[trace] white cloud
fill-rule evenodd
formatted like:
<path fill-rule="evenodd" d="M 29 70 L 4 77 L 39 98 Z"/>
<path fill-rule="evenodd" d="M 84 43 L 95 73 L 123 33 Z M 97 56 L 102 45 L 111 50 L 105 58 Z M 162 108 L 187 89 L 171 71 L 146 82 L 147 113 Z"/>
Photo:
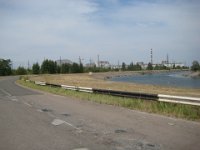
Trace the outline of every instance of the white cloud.
<path fill-rule="evenodd" d="M 149 61 L 149 50 L 153 47 L 156 61 L 163 60 L 168 52 L 173 57 L 172 59 L 179 61 L 186 61 L 190 62 L 194 59 L 200 59 L 199 43 L 200 41 L 200 31 L 199 27 L 200 23 L 200 19 L 199 5 L 194 2 L 182 2 L 178 1 L 169 3 L 149 3 L 143 2 L 124 4 L 120 0 L 106 1 L 104 6 L 97 1 L 87 0 L 43 0 L 15 0 L 7 1 L 0 0 L 1 5 L 0 10 L 0 16 L 3 21 L 0 24 L 0 51 L 1 57 L 11 58 L 16 61 L 24 60 L 26 63 L 28 58 L 31 61 L 43 60 L 44 57 L 54 59 L 58 58 L 62 56 L 76 61 L 80 55 L 86 60 L 92 57 L 95 59 L 98 53 L 102 58 L 112 61 L 110 62 L 125 61 L 128 63 L 131 61 Z M 108 5 L 108 3 L 113 5 Z"/>

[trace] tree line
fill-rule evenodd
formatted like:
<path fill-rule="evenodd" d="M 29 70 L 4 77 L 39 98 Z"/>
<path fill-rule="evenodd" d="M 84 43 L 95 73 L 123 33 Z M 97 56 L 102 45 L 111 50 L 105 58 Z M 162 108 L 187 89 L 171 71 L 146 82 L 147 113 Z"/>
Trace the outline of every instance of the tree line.
<path fill-rule="evenodd" d="M 20 66 L 16 69 L 11 69 L 12 63 L 10 59 L 0 59 L 0 76 L 15 75 L 35 74 L 56 74 L 63 73 L 61 74 L 71 73 L 75 73 L 94 72 L 99 72 L 118 71 L 139 71 L 144 69 L 138 64 L 133 64 L 133 62 L 132 62 L 128 65 L 127 65 L 123 62 L 120 68 L 112 68 L 110 67 L 106 68 L 94 66 L 90 67 L 84 67 L 82 63 L 75 63 L 75 62 L 71 64 L 67 63 L 63 64 L 57 64 L 56 61 L 51 60 L 47 59 L 43 61 L 41 65 L 38 63 L 34 63 L 31 68 L 29 68 L 27 69 L 21 66 Z M 166 66 L 158 66 L 160 65 L 153 66 L 150 62 L 145 70 L 168 70 L 171 68 L 167 68 Z M 193 61 L 191 68 L 192 71 L 200 71 L 200 66 L 198 61 Z M 174 65 L 173 69 L 186 69 L 188 68 L 176 67 Z"/>
<path fill-rule="evenodd" d="M 84 68 L 82 63 L 78 64 L 79 63 L 73 63 L 71 64 L 67 63 L 59 65 L 55 62 L 56 61 L 46 59 L 42 62 L 41 66 L 37 63 L 33 64 L 32 69 L 32 74 L 49 74 L 64 73 L 62 74 L 69 73 L 82 73 L 84 72 Z"/>
<path fill-rule="evenodd" d="M 32 68 L 27 68 L 20 66 L 16 69 L 12 69 L 12 64 L 10 59 L 0 59 L 0 76 L 15 75 L 35 74 L 48 74 L 65 73 L 82 73 L 84 72 L 84 68 L 82 64 L 74 63 L 70 64 L 66 64 L 58 65 L 55 61 L 47 59 L 43 61 L 41 65 L 38 64 L 40 63 L 34 63 L 32 66 Z"/>

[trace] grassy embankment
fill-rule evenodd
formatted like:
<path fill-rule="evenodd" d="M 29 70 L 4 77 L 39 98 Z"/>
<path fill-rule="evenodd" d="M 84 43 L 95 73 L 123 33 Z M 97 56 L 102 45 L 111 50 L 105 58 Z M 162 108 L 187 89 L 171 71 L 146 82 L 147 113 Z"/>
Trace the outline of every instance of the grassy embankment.
<path fill-rule="evenodd" d="M 101 104 L 105 104 L 119 106 L 131 109 L 143 111 L 153 113 L 162 114 L 162 115 L 174 117 L 187 119 L 189 120 L 193 120 L 200 121 L 200 107 L 196 106 L 185 105 L 179 104 L 175 104 L 160 102 L 150 101 L 128 98 L 117 97 L 113 96 L 96 94 L 86 93 L 68 90 L 66 90 L 59 88 L 43 86 L 39 86 L 34 84 L 30 82 L 26 82 L 22 80 L 19 80 L 18 83 L 25 86 L 39 90 L 48 92 L 60 95 L 74 97 L 72 98 L 77 98 L 83 100 L 87 100 L 99 103 Z M 77 75 L 71 75 L 75 77 Z M 48 76 L 44 76 L 42 77 L 46 77 Z M 95 80 L 97 79 L 92 78 Z"/>

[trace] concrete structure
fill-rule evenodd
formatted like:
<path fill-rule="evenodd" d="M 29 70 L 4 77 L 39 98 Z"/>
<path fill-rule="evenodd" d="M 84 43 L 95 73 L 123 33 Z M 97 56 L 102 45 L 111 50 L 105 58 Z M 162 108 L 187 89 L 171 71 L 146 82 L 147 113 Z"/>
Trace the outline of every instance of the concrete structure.
<path fill-rule="evenodd" d="M 160 63 L 156 64 L 152 64 L 153 67 L 158 66 L 163 67 L 161 66 L 165 66 L 172 69 L 175 65 L 175 67 L 181 66 L 179 67 L 183 67 L 186 66 L 182 63 L 170 63 L 167 61 L 163 61 Z M 140 65 L 142 68 L 142 69 L 146 69 L 148 66 L 148 64 L 146 64 L 143 62 L 137 62 L 136 64 Z"/>
<path fill-rule="evenodd" d="M 98 66 L 103 68 L 107 68 L 111 67 L 110 63 L 107 61 L 99 61 L 98 64 Z"/>
<path fill-rule="evenodd" d="M 183 67 L 186 66 L 182 63 L 177 63 L 173 62 L 175 63 L 170 63 L 167 61 L 162 61 L 161 65 L 162 64 L 164 66 L 169 67 L 167 68 L 179 67 Z"/>

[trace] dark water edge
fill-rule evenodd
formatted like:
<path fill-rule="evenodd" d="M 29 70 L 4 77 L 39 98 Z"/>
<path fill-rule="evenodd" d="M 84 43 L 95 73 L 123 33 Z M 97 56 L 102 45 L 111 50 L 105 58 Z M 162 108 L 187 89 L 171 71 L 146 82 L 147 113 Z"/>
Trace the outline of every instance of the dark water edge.
<path fill-rule="evenodd" d="M 193 78 L 188 75 L 190 73 L 185 71 L 183 72 L 169 72 L 150 74 L 138 75 L 128 76 L 114 77 L 110 79 L 111 81 L 122 82 L 135 83 L 144 84 L 157 85 L 170 87 L 185 88 L 193 88 L 197 89 L 200 88 L 200 78 Z"/>

